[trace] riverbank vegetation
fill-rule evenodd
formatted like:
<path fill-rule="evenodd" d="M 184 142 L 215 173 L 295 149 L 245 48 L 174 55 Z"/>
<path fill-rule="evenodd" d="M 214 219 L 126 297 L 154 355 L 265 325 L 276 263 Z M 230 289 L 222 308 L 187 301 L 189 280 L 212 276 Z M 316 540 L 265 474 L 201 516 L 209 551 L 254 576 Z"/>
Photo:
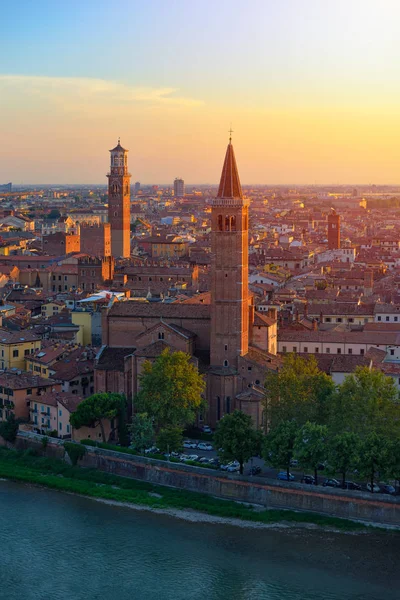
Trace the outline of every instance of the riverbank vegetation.
<path fill-rule="evenodd" d="M 362 523 L 311 513 L 305 513 L 286 510 L 256 510 L 250 505 L 219 499 L 203 494 L 159 486 L 102 472 L 97 470 L 71 466 L 61 460 L 37 456 L 34 450 L 20 451 L 0 448 L 0 477 L 11 480 L 34 484 L 65 492 L 81 494 L 89 497 L 145 506 L 151 509 L 172 509 L 197 511 L 206 514 L 230 519 L 234 518 L 266 524 L 285 522 L 293 524 L 311 524 L 346 531 L 365 531 L 368 527 Z"/>

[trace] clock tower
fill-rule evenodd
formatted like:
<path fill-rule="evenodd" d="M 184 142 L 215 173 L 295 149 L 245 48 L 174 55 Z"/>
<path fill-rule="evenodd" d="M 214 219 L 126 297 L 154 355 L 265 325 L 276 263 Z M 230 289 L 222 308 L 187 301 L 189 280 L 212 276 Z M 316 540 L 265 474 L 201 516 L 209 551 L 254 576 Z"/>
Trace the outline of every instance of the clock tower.
<path fill-rule="evenodd" d="M 120 144 L 119 139 L 117 146 L 110 151 L 111 157 L 110 171 L 107 176 L 109 181 L 108 190 L 108 211 L 109 221 L 111 228 L 111 253 L 114 258 L 122 257 L 127 259 L 130 255 L 130 174 L 128 170 L 127 156 L 128 150 L 124 149 Z"/>

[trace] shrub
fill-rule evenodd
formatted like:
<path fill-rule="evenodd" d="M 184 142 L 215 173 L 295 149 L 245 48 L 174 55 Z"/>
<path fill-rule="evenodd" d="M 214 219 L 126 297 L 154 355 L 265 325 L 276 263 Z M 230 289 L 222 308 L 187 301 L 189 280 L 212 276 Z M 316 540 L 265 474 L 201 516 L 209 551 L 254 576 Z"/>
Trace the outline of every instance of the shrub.
<path fill-rule="evenodd" d="M 15 416 L 12 412 L 7 418 L 7 420 L 0 423 L 0 434 L 4 439 L 4 440 L 14 444 L 18 432 L 19 424 L 18 420 L 15 419 Z"/>
<path fill-rule="evenodd" d="M 77 465 L 78 461 L 78 460 L 82 459 L 86 452 L 86 449 L 82 445 L 75 443 L 69 442 L 65 442 L 64 444 L 64 448 L 68 455 L 71 461 L 73 466 Z"/>
<path fill-rule="evenodd" d="M 41 441 L 43 448 L 43 450 L 47 450 L 46 449 L 48 445 L 48 437 L 46 436 L 42 438 Z"/>

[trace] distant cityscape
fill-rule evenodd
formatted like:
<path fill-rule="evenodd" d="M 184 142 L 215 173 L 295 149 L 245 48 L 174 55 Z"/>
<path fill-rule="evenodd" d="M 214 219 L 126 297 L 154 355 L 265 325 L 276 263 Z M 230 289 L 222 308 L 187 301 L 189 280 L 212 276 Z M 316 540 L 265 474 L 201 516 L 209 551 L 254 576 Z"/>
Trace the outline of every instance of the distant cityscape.
<path fill-rule="evenodd" d="M 57 402 L 65 408 L 53 414 L 71 413 L 85 397 L 102 390 L 123 393 L 129 398 L 137 393 L 143 359 L 153 360 L 166 348 L 188 352 L 207 376 L 207 409 L 203 422 L 214 428 L 222 416 L 237 408 L 251 416 L 257 428 L 263 424 L 263 385 L 267 372 L 279 370 L 286 352 L 315 356 L 321 369 L 339 383 L 359 366 L 373 366 L 389 376 L 400 390 L 400 342 L 397 337 L 400 308 L 400 186 L 241 186 L 232 144 L 228 144 L 220 185 L 189 186 L 178 176 L 168 185 L 132 185 L 128 165 L 128 152 L 119 141 L 111 151 L 107 186 L 47 186 L 19 189 L 8 183 L 0 187 L 0 271 L 2 332 L 0 367 L 5 381 L 0 418 L 4 420 L 12 413 L 40 434 L 55 429 L 62 439 L 84 435 L 81 430 L 72 431 L 68 420 L 50 416 Z M 39 414 L 36 402 L 28 406 L 24 399 L 29 389 L 44 389 Z M 15 388 L 12 405 L 8 393 Z"/>

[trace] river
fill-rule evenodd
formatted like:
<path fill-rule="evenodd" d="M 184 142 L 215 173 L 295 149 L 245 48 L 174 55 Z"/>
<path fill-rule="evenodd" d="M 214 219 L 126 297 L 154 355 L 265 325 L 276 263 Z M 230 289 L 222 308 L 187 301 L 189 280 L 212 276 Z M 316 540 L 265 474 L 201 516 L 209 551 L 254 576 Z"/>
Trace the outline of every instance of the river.
<path fill-rule="evenodd" d="M 88 499 L 12 482 L 0 481 L 0 600 L 307 600 L 398 600 L 400 596 L 400 581 L 399 534 L 379 533 L 353 535 L 301 529 L 252 529 L 223 525 L 195 523 L 149 512 L 139 512 L 126 507 L 111 506 Z"/>

